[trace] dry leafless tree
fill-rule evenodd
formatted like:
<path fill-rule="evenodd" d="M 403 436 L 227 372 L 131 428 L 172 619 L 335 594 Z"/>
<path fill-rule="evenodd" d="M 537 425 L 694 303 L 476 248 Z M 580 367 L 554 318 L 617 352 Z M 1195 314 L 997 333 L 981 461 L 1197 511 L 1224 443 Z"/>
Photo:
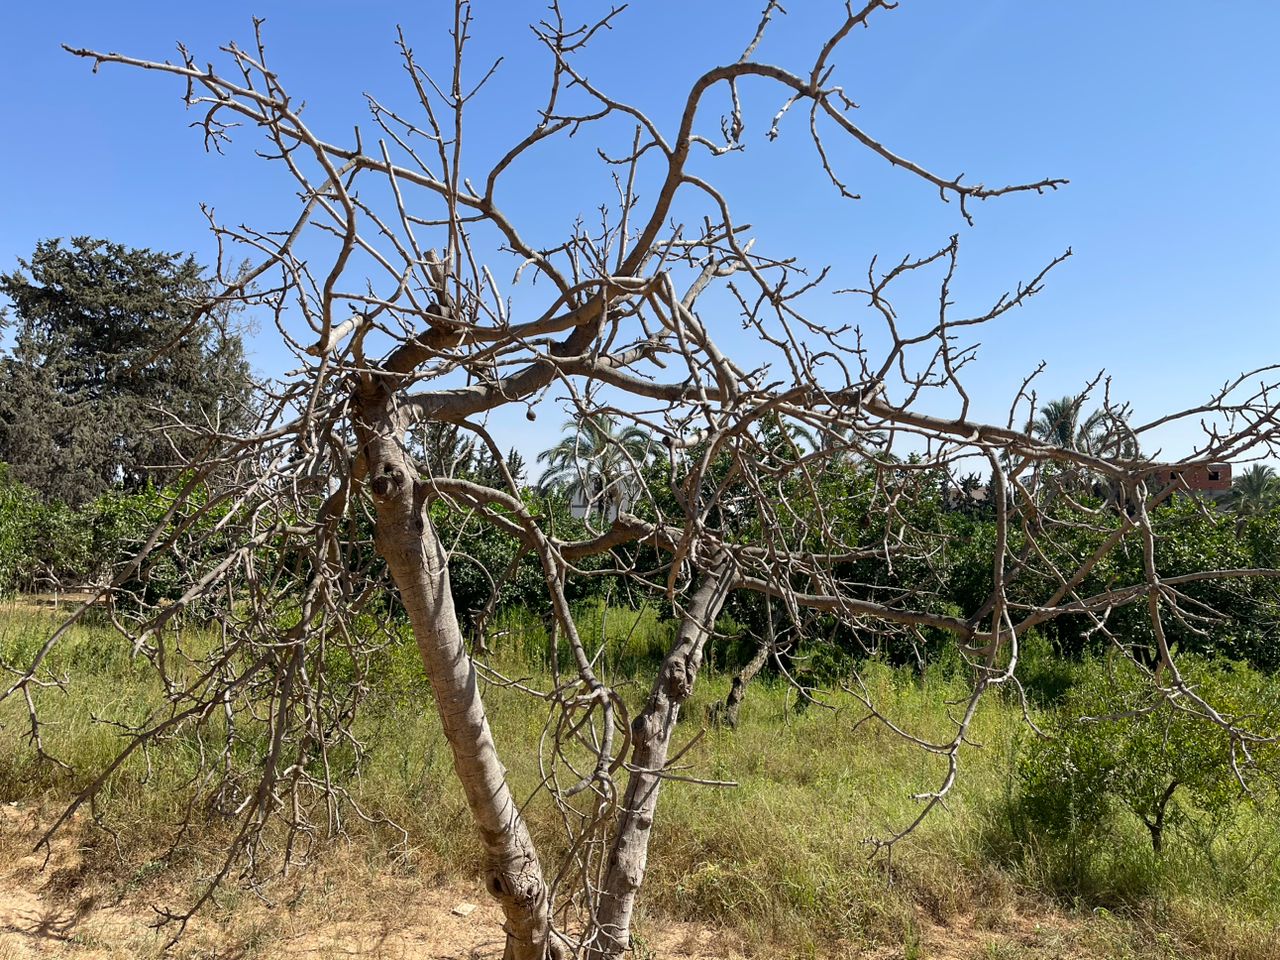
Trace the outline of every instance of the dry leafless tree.
<path fill-rule="evenodd" d="M 1243 770 L 1255 739 L 1183 682 L 1165 639 L 1166 622 L 1207 616 L 1184 600 L 1189 582 L 1274 575 L 1272 570 L 1211 570 L 1170 580 L 1157 565 L 1151 511 L 1173 492 L 1152 486 L 1139 441 L 1180 418 L 1203 424 L 1203 442 L 1180 461 L 1189 465 L 1258 456 L 1274 448 L 1276 400 L 1260 373 L 1239 377 L 1201 406 L 1139 425 L 1114 417 L 1123 438 L 1087 451 L 1038 439 L 1024 427 L 1034 415 L 1033 377 L 1013 387 L 1003 423 L 975 420 L 963 381 L 973 330 L 1025 304 L 1069 251 L 992 303 L 962 314 L 951 299 L 959 239 L 841 285 L 795 261 L 782 238 L 752 238 L 713 179 L 711 159 L 745 149 L 747 130 L 773 138 L 799 121 L 816 151 L 809 176 L 826 177 L 836 197 L 853 196 L 827 145 L 844 138 L 938 194 L 967 222 L 978 201 L 1060 188 L 1058 178 L 993 187 L 939 174 L 901 155 L 862 126 L 836 71 L 837 54 L 896 4 L 830 5 L 831 28 L 804 63 L 776 67 L 755 56 L 781 9 L 775 1 L 741 25 L 742 55 L 697 77 L 670 127 L 598 87 L 578 67 L 584 47 L 627 25 L 622 10 L 570 24 L 556 1 L 532 30 L 546 57 L 545 103 L 489 169 L 470 169 L 463 148 L 477 93 L 496 73 L 469 68 L 470 4 L 459 0 L 451 11 L 452 62 L 436 76 L 398 39 L 412 99 L 400 108 L 369 98 L 370 121 L 339 143 L 319 138 L 269 63 L 259 28 L 252 47 L 224 46 L 223 67 L 206 66 L 183 48 L 177 63 L 75 49 L 97 67 L 114 63 L 176 77 L 210 147 L 221 147 L 237 124 L 266 138 L 265 151 L 297 181 L 297 220 L 267 229 L 211 223 L 227 265 L 248 250 L 257 266 L 226 278 L 218 298 L 270 315 L 299 366 L 271 390 L 256 430 L 224 436 L 202 424 L 174 424 L 208 440 L 166 518 L 110 589 L 120 591 L 166 552 L 190 541 L 222 544 L 212 559 L 192 565 L 182 598 L 159 610 L 116 604 L 121 627 L 162 675 L 169 695 L 65 816 L 85 801 L 133 754 L 189 727 L 210 730 L 226 745 L 259 729 L 264 756 L 251 783 L 227 773 L 227 747 L 211 749 L 196 790 L 213 791 L 241 825 L 220 873 L 279 844 L 287 857 L 361 811 L 329 773 L 328 753 L 349 743 L 361 684 L 325 684 L 328 653 L 343 648 L 362 669 L 378 659 L 390 633 L 354 629 L 360 612 L 386 616 L 393 595 L 411 624 L 482 847 L 486 887 L 505 912 L 508 960 L 618 956 L 627 948 L 662 783 L 683 773 L 676 726 L 727 598 L 741 590 L 768 598 L 771 616 L 799 631 L 817 614 L 862 636 L 914 638 L 931 629 L 952 635 L 971 663 L 974 684 L 946 741 L 925 740 L 865 704 L 870 714 L 943 762 L 942 780 L 921 798 L 921 819 L 954 787 L 974 710 L 991 689 L 1016 688 L 1020 641 L 1033 626 L 1070 615 L 1107 637 L 1112 611 L 1133 604 L 1147 610 L 1159 655 L 1147 666 L 1158 694 L 1222 727 Z M 531 418 L 554 405 L 639 426 L 659 441 L 664 468 L 635 467 L 635 502 L 574 538 L 557 531 L 510 474 L 490 428 L 505 409 Z M 540 562 L 554 619 L 553 685 L 545 690 L 498 674 L 469 655 L 448 579 L 450 551 L 428 516 L 439 499 L 498 529 Z M 939 612 L 925 589 L 860 583 L 858 563 L 925 563 L 947 547 L 941 534 L 914 529 L 909 504 L 931 477 L 977 464 L 990 475 L 996 536 L 985 603 L 959 614 Z M 626 577 L 663 597 L 679 628 L 646 698 L 629 709 L 578 634 L 565 590 L 575 576 Z M 532 243 L 500 200 L 513 169 L 534 165 L 552 140 L 592 153 L 612 174 L 617 196 L 550 247 Z M 547 703 L 542 744 L 503 744 L 505 751 L 539 750 L 545 790 L 563 815 L 564 855 L 550 867 L 532 840 L 485 716 L 485 683 L 507 684 Z M 491 455 L 502 481 L 486 484 L 428 468 L 407 438 L 433 422 L 453 425 Z M 1065 523 L 1051 505 L 1076 499 L 1075 523 L 1107 531 L 1096 551 L 1064 563 L 1053 546 Z M 856 524 L 840 519 L 828 482 L 834 466 L 853 459 L 869 482 Z M 200 656 L 176 648 L 168 628 L 196 604 L 219 625 L 220 643 Z M 1090 572 L 1123 543 L 1144 551 L 1144 575 L 1089 593 Z M 936 309 L 926 318 L 899 316 L 891 291 L 925 276 L 937 286 Z M 27 698 L 36 742 L 42 662 L 61 632 L 0 693 Z M 849 321 L 814 320 L 806 305 L 830 285 Z M 882 351 L 865 346 L 859 309 L 888 331 Z M 751 86 L 752 103 L 773 97 L 772 113 L 750 118 L 739 92 Z M 1109 503 L 1097 507 L 1067 477 L 1109 490 Z M 750 337 L 750 363 L 721 345 Z M 791 441 L 780 423 L 806 431 L 812 442 Z"/>

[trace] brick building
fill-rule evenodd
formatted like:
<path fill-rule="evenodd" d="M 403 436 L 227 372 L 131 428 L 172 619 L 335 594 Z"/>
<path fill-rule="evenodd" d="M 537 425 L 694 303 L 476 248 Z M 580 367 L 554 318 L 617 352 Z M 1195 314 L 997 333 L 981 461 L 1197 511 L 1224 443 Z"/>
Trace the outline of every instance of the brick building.
<path fill-rule="evenodd" d="M 1148 475 L 1148 483 L 1150 487 L 1158 489 L 1179 480 L 1192 493 L 1204 494 L 1214 497 L 1230 492 L 1232 484 L 1232 466 L 1227 463 L 1217 463 L 1175 467 L 1165 466 L 1153 469 Z"/>

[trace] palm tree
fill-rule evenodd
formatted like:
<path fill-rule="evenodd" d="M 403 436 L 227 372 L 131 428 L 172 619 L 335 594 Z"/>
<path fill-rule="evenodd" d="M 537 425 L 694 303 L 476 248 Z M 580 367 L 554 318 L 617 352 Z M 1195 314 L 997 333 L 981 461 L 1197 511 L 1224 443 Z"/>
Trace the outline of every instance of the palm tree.
<path fill-rule="evenodd" d="M 1085 396 L 1081 394 L 1047 402 L 1040 410 L 1039 414 L 1028 426 L 1028 432 L 1055 446 L 1101 456 L 1114 456 L 1130 459 L 1138 457 L 1138 445 L 1126 423 L 1127 407 L 1097 409 L 1081 422 L 1081 415 Z"/>
<path fill-rule="evenodd" d="M 1077 449 L 1077 445 L 1082 438 L 1080 429 L 1079 418 L 1084 397 L 1080 396 L 1065 396 L 1060 399 L 1047 402 L 1040 410 L 1039 415 L 1028 426 L 1028 432 L 1053 445 L 1070 449 Z"/>
<path fill-rule="evenodd" d="M 825 427 L 818 433 L 815 448 L 830 453 L 830 463 L 838 465 L 858 459 L 865 459 L 872 457 L 895 462 L 897 458 L 887 451 L 889 441 L 887 432 L 882 429 L 872 429 L 859 424 Z"/>
<path fill-rule="evenodd" d="M 771 456 L 781 460 L 788 461 L 818 448 L 819 444 L 812 431 L 793 421 L 784 421 L 779 415 L 770 413 L 761 418 L 759 422 L 759 441 L 766 452 Z"/>
<path fill-rule="evenodd" d="M 1253 516 L 1268 512 L 1280 502 L 1280 480 L 1272 467 L 1259 464 L 1253 464 L 1236 476 L 1233 482 L 1229 500 L 1231 507 L 1240 517 Z"/>
<path fill-rule="evenodd" d="M 1039 415 L 1027 425 L 1027 432 L 1056 447 L 1109 459 L 1136 460 L 1140 454 L 1138 441 L 1127 423 L 1128 406 L 1098 408 L 1082 420 L 1081 416 L 1086 394 L 1081 394 L 1050 401 L 1040 408 Z M 1080 491 L 1089 491 L 1105 499 L 1119 502 L 1122 493 L 1114 481 L 1074 466 L 1056 466 L 1047 472 L 1055 476 L 1057 484 Z M 1037 478 L 1043 476 L 1038 467 Z"/>
<path fill-rule="evenodd" d="M 600 511 L 607 516 L 623 508 L 625 501 L 634 496 L 636 472 L 647 464 L 654 451 L 655 442 L 652 436 L 634 424 L 629 424 L 612 415 L 601 414 L 567 421 L 563 428 L 565 435 L 559 443 L 538 455 L 537 462 L 548 464 L 537 484 L 543 493 L 556 489 L 564 491 L 572 500 L 585 505 L 586 512 Z"/>

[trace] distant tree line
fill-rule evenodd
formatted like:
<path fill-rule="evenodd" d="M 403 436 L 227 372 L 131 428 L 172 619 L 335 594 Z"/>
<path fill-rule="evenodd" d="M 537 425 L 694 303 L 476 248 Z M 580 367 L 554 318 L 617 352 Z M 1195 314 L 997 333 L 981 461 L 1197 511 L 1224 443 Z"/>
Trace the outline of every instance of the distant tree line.
<path fill-rule="evenodd" d="M 169 425 L 201 420 L 233 433 L 253 416 L 254 385 L 234 313 L 198 309 L 207 292 L 203 269 L 191 256 L 134 249 L 104 240 L 40 241 L 30 259 L 0 278 L 0 291 L 11 305 L 0 317 L 10 335 L 0 358 L 0 475 L 0 592 L 106 581 L 172 500 L 167 488 L 180 479 L 172 464 L 191 458 L 189 435 Z M 531 483 L 517 451 L 506 456 L 505 467 L 456 426 L 436 422 L 420 428 L 409 440 L 428 473 L 497 485 L 501 469 L 511 473 L 530 510 L 551 515 L 560 531 L 585 530 L 606 510 L 626 507 L 627 489 L 669 490 L 673 460 L 663 445 L 619 416 L 599 415 L 566 423 L 563 438 L 537 457 L 543 473 Z M 941 612 L 974 608 L 988 583 L 995 503 L 981 476 L 914 470 L 908 460 L 901 471 L 900 532 L 910 560 L 889 566 L 883 559 L 850 561 L 849 571 L 874 597 L 934 584 L 932 604 Z M 1256 464 L 1238 473 L 1228 502 L 1234 518 L 1191 498 L 1172 498 L 1158 513 L 1164 563 L 1242 568 L 1275 566 L 1280 520 L 1280 485 L 1272 468 Z M 543 573 L 535 557 L 499 529 L 439 500 L 431 516 L 452 548 L 450 570 L 456 606 L 477 630 L 501 607 L 544 605 Z M 818 510 L 846 536 L 882 529 L 867 517 L 877 473 L 867 459 L 891 460 L 879 436 L 815 436 L 778 418 L 763 418 L 758 427 L 761 451 L 778 461 L 797 460 L 820 445 L 845 445 L 841 456 L 826 458 L 818 487 L 796 487 L 789 512 L 798 528 Z M 922 630 L 917 645 L 881 651 L 876 636 L 862 636 L 818 614 L 785 628 L 777 605 L 747 594 L 732 601 L 727 613 L 743 629 L 720 645 L 726 665 L 751 663 L 767 641 L 773 658 L 803 656 L 806 634 L 823 639 L 823 655 L 881 653 L 902 663 L 934 656 L 944 639 Z M 1186 588 L 1189 599 L 1217 612 L 1202 623 L 1174 624 L 1175 640 L 1185 649 L 1226 654 L 1272 671 L 1280 667 L 1280 627 L 1260 613 L 1266 580 Z M 1137 457 L 1121 408 L 1086 411 L 1084 394 L 1046 402 L 1027 426 L 1029 432 L 1061 446 Z M 1104 535 L 1107 492 L 1080 477 L 1049 477 L 1065 494 L 1045 501 L 1062 519 L 1080 511 L 1079 537 L 1054 543 L 1062 555 L 1085 556 Z M 734 512 L 750 498 L 751 477 L 730 477 L 727 458 L 723 473 L 709 472 L 718 522 L 750 539 L 753 511 Z M 646 601 L 643 577 L 621 580 L 603 570 L 575 582 L 573 598 L 636 604 Z M 1044 627 L 1045 638 L 1060 654 L 1078 654 L 1100 639 L 1091 624 L 1065 616 Z M 1059 557 L 1029 557 L 1017 574 L 1029 602 Z M 1135 574 L 1117 567 L 1143 561 L 1120 551 L 1081 588 L 1094 591 Z M 1125 608 L 1110 626 L 1142 644 L 1146 622 L 1134 608 Z M 144 570 L 142 596 L 163 597 L 167 588 L 163 570 Z M 662 565 L 652 548 L 635 547 L 630 557 L 637 572 Z M 827 670 L 822 661 L 806 660 L 805 672 Z M 923 549 L 930 540 L 948 545 L 944 551 Z M 170 563 L 184 562 L 176 544 Z M 574 497 L 588 512 L 569 510 Z"/>

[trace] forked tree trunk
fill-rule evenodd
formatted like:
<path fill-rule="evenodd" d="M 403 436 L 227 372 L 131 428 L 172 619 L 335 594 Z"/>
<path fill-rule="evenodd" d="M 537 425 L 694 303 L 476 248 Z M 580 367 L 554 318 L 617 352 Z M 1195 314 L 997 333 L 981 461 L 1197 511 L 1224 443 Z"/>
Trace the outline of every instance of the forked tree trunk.
<path fill-rule="evenodd" d="M 646 704 L 632 724 L 633 746 L 627 785 L 620 807 L 614 839 L 600 893 L 594 942 L 591 958 L 618 958 L 629 946 L 631 921 L 638 892 L 645 874 L 648 848 L 659 791 L 680 708 L 692 692 L 702 661 L 703 649 L 733 583 L 732 569 L 726 563 L 707 575 L 687 605 L 674 645 L 662 665 Z"/>
<path fill-rule="evenodd" d="M 363 448 L 377 511 L 377 549 L 385 559 L 397 585 L 434 692 L 444 732 L 453 753 L 455 768 L 483 842 L 485 885 L 504 911 L 507 939 L 504 960 L 545 960 L 562 955 L 551 926 L 546 884 L 537 853 L 505 777 L 481 699 L 474 665 L 468 655 L 452 602 L 446 554 L 427 516 L 412 466 L 398 444 L 394 429 L 385 428 L 367 433 Z"/>
<path fill-rule="evenodd" d="M 1149 819 L 1144 816 L 1140 815 L 1150 834 L 1153 851 L 1157 856 L 1161 854 L 1163 849 L 1163 832 L 1165 828 L 1169 803 L 1179 784 L 1178 780 L 1173 780 L 1157 801 L 1154 819 Z"/>

